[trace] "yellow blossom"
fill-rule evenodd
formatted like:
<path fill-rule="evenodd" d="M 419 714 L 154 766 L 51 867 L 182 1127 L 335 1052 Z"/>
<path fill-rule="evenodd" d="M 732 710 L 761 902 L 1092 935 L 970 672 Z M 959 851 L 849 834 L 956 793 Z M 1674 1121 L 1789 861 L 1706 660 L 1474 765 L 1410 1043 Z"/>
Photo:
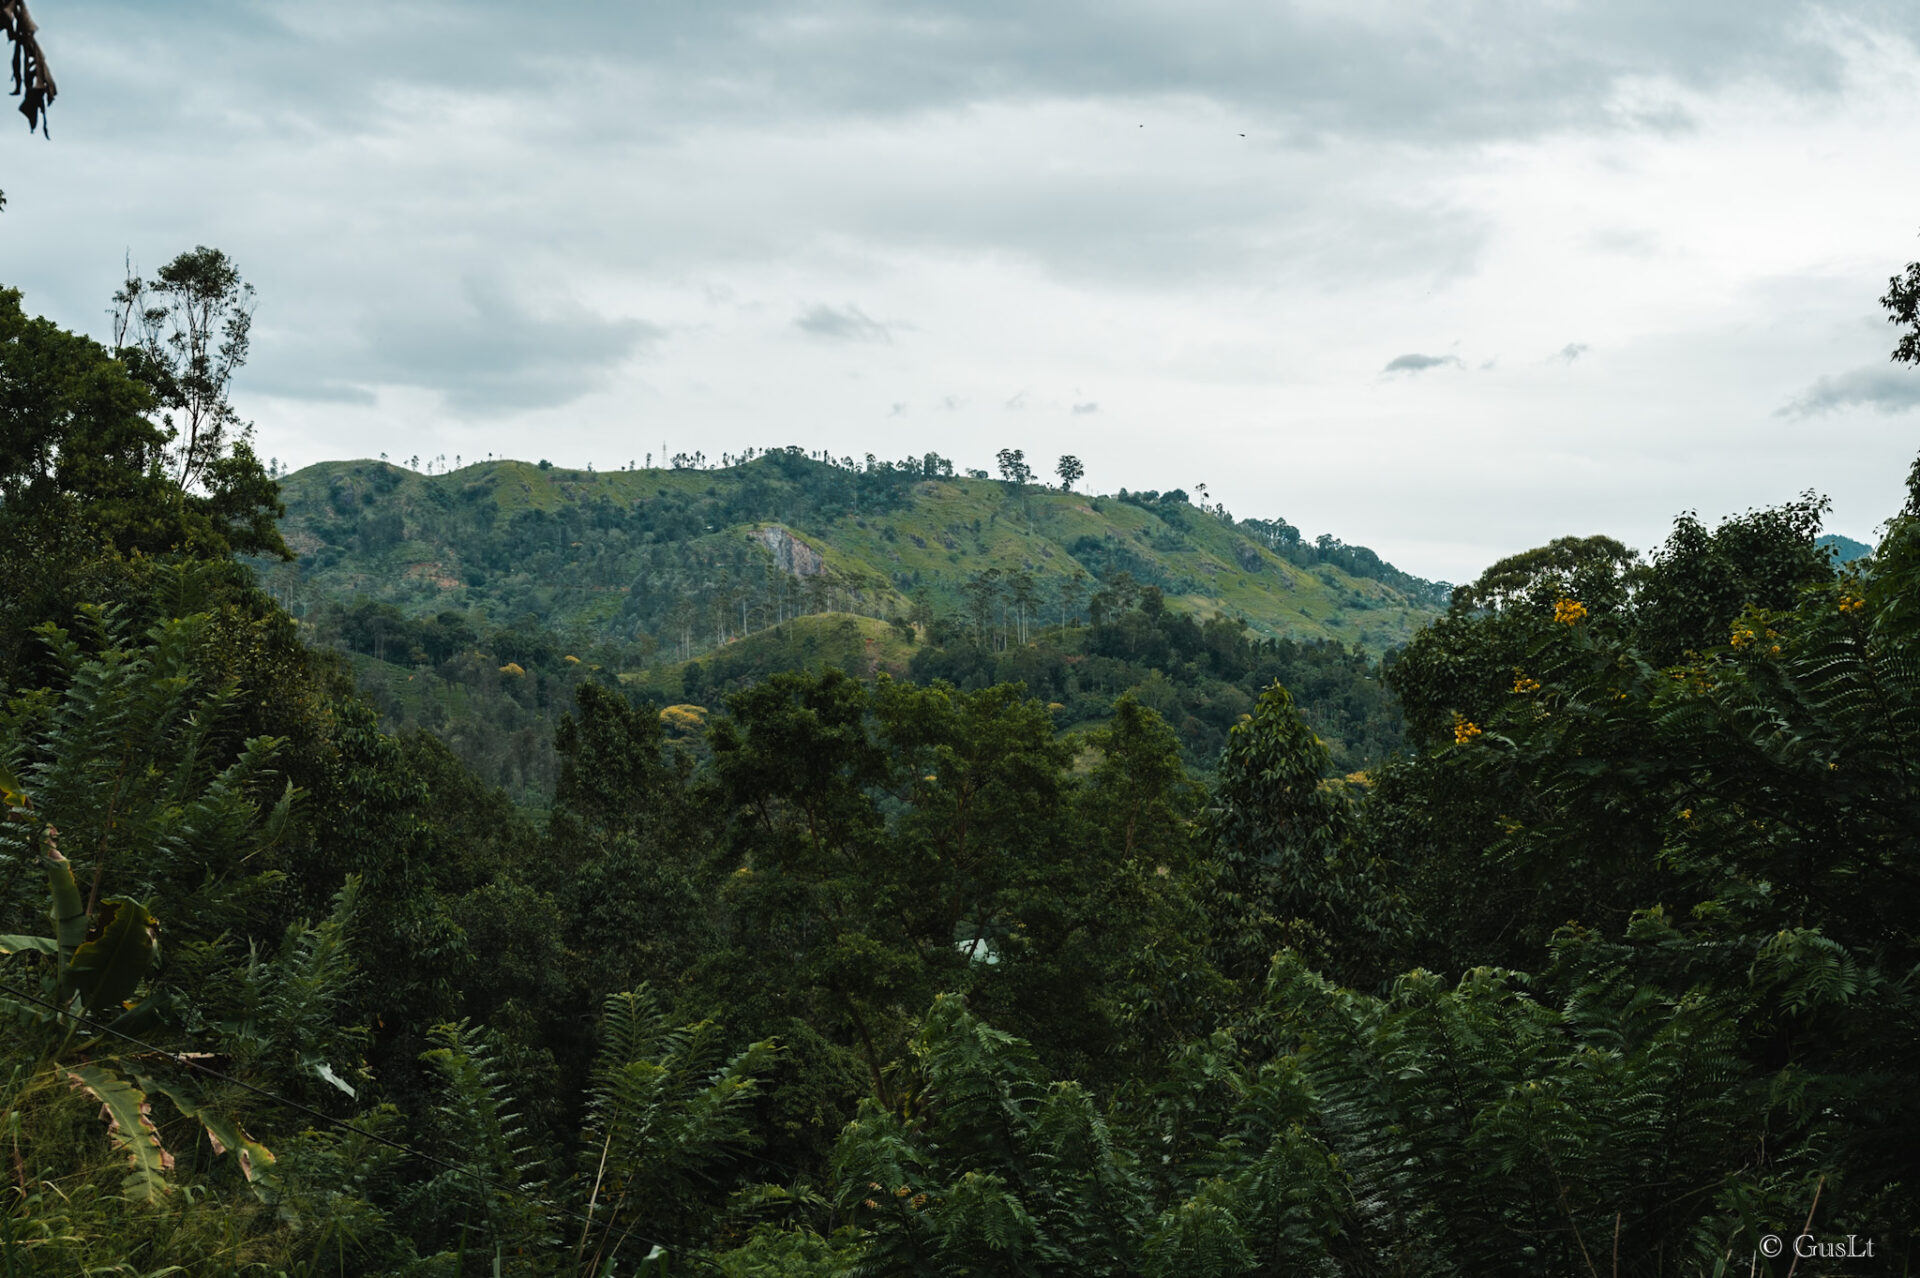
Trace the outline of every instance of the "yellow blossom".
<path fill-rule="evenodd" d="M 1866 602 L 1861 597 L 1843 593 L 1838 602 L 1838 610 L 1844 614 L 1856 612 L 1864 608 Z"/>
<path fill-rule="evenodd" d="M 1558 624 L 1573 625 L 1578 624 L 1587 617 L 1588 611 L 1584 604 L 1570 598 L 1561 598 L 1555 603 L 1554 620 Z"/>
<path fill-rule="evenodd" d="M 707 712 L 705 707 L 689 704 L 681 704 L 663 708 L 658 715 L 659 721 L 669 732 L 680 733 L 690 733 L 702 730 Z"/>
<path fill-rule="evenodd" d="M 499 667 L 499 671 L 512 677 L 524 677 L 526 672 L 522 666 L 515 662 L 509 662 Z"/>
<path fill-rule="evenodd" d="M 1536 680 L 1516 671 L 1516 677 L 1511 691 L 1516 694 L 1527 694 L 1539 690 L 1541 684 Z"/>
<path fill-rule="evenodd" d="M 1483 734 L 1483 729 L 1457 713 L 1454 717 L 1454 728 L 1455 744 L 1462 745 L 1469 743 L 1479 736 Z"/>

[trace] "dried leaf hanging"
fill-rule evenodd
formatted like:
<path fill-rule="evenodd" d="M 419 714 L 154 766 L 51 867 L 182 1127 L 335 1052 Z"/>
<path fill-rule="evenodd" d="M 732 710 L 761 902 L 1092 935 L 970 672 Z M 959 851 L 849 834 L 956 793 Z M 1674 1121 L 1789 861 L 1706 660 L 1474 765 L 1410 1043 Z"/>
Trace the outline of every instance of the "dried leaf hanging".
<path fill-rule="evenodd" d="M 30 132 L 36 128 L 45 133 L 47 111 L 57 92 L 36 37 L 37 28 L 30 16 L 25 0 L 0 0 L 0 26 L 12 46 L 12 94 L 23 99 L 18 109 L 28 119 Z"/>

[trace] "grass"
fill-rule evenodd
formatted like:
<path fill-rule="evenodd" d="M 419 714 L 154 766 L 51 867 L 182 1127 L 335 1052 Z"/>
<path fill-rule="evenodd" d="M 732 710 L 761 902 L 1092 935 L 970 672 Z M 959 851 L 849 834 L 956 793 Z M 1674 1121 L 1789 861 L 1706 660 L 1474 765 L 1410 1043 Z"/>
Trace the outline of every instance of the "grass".
<path fill-rule="evenodd" d="M 882 672 L 904 676 L 915 646 L 889 623 L 868 616 L 830 612 L 801 617 L 752 634 L 689 661 L 679 661 L 620 674 L 620 682 L 632 691 L 651 694 L 670 702 L 679 700 L 685 691 L 688 666 L 699 664 L 726 677 L 739 673 L 835 667 L 866 678 Z"/>
<path fill-rule="evenodd" d="M 896 509 L 847 512 L 831 518 L 807 517 L 800 501 L 786 518 L 702 530 L 678 544 L 693 556 L 734 549 L 776 522 L 817 551 L 836 589 L 831 606 L 878 616 L 907 612 L 909 590 L 921 590 L 941 613 L 961 613 L 964 583 L 986 570 L 1032 573 L 1043 600 L 1041 615 L 1057 615 L 1057 589 L 1078 570 L 1091 591 L 1099 563 L 1083 564 L 1068 551 L 1081 538 L 1092 538 L 1166 583 L 1169 606 L 1198 615 L 1240 617 L 1256 635 L 1335 639 L 1377 653 L 1404 641 L 1438 612 L 1375 580 L 1355 577 L 1329 565 L 1299 568 L 1232 525 L 1190 506 L 1175 507 L 1167 517 L 1129 502 L 1040 488 L 1015 493 L 998 481 L 954 478 L 915 482 Z M 497 528 L 525 509 L 555 512 L 599 497 L 626 508 L 673 493 L 692 500 L 770 478 L 760 461 L 723 470 L 581 471 L 502 459 L 430 477 L 374 461 L 323 462 L 282 479 L 289 542 L 311 557 L 335 537 L 324 567 L 275 572 L 275 586 L 308 602 L 366 595 L 423 616 L 451 607 L 505 625 L 529 610 L 555 631 L 588 633 L 617 642 L 627 587 L 646 547 L 559 548 L 560 561 L 539 573 L 517 566 L 472 585 L 475 547 L 438 541 L 422 531 L 450 525 L 434 513 L 490 511 Z M 375 552 L 339 539 L 348 523 L 396 514 L 406 530 L 403 541 Z M 625 554 L 632 560 L 564 562 L 567 555 Z M 341 488 L 352 500 L 330 499 Z"/>

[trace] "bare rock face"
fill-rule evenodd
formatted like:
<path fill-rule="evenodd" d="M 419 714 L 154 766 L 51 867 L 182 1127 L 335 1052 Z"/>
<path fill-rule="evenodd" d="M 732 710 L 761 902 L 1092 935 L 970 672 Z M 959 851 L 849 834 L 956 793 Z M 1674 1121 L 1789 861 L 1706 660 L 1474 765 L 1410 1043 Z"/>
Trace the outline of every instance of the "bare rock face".
<path fill-rule="evenodd" d="M 772 554 L 775 563 L 782 571 L 797 577 L 804 578 L 818 575 L 825 570 L 824 560 L 816 549 L 783 526 L 774 523 L 758 530 L 757 536 Z"/>

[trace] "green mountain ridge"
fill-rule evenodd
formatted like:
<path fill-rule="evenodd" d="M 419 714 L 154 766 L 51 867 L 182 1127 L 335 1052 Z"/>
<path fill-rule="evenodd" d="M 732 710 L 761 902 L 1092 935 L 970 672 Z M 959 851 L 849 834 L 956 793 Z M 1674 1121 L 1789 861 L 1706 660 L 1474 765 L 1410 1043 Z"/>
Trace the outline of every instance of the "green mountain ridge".
<path fill-rule="evenodd" d="M 1830 550 L 1836 564 L 1844 565 L 1864 558 L 1873 553 L 1873 546 L 1838 533 L 1825 533 L 1815 539 L 1815 546 Z"/>
<path fill-rule="evenodd" d="M 1282 521 L 1235 521 L 1221 509 L 1190 504 L 1183 492 L 1097 496 L 953 475 L 940 459 L 854 468 L 783 449 L 720 469 L 570 470 L 515 461 L 491 461 L 432 476 L 371 459 L 316 464 L 282 477 L 283 535 L 300 557 L 293 565 L 259 564 L 263 581 L 297 616 L 321 603 L 363 599 L 391 604 L 412 618 L 454 612 L 485 628 L 537 624 L 575 644 L 619 650 L 625 664 L 684 659 L 803 614 L 838 611 L 877 617 L 1018 617 L 1019 627 L 1085 618 L 1094 591 L 1120 573 L 1160 589 L 1170 610 L 1243 621 L 1253 636 L 1335 641 L 1376 655 L 1400 644 L 1444 608 L 1446 586 L 1403 575 L 1367 551 L 1326 538 L 1307 543 Z"/>

